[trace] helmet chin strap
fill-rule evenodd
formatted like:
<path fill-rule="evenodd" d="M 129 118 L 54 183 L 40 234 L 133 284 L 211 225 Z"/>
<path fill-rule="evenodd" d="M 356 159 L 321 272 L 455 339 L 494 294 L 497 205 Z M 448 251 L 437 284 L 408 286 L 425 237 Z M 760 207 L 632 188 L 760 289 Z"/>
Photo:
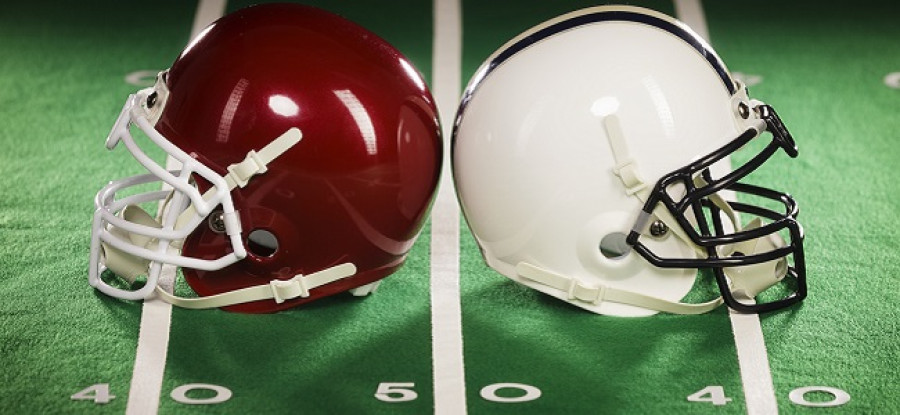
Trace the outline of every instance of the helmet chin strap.
<path fill-rule="evenodd" d="M 192 298 L 180 297 L 169 293 L 157 286 L 156 292 L 159 297 L 169 303 L 183 308 L 194 309 L 204 309 L 221 307 L 255 301 L 271 299 L 280 304 L 288 300 L 300 297 L 305 298 L 310 297 L 310 290 L 356 274 L 356 267 L 351 263 L 344 263 L 307 275 L 299 274 L 288 280 L 274 279 L 268 284 L 253 286 L 206 297 Z"/>
<path fill-rule="evenodd" d="M 301 141 L 303 133 L 295 127 L 290 129 L 268 144 L 258 152 L 250 150 L 243 161 L 227 166 L 228 173 L 224 176 L 228 193 L 237 187 L 245 187 L 253 176 L 267 172 L 267 165 L 276 158 Z M 223 217 L 226 227 L 227 234 L 232 237 L 236 234 L 240 234 L 240 222 L 235 211 L 230 213 L 224 212 Z M 191 221 L 197 213 L 192 204 L 179 215 L 176 224 L 176 229 Z M 203 199 L 207 200 L 211 199 L 215 193 L 214 189 L 210 189 L 203 195 Z"/>
<path fill-rule="evenodd" d="M 723 303 L 722 296 L 708 302 L 696 304 L 675 302 L 627 290 L 618 289 L 601 284 L 595 285 L 588 285 L 581 283 L 578 279 L 561 275 L 526 262 L 520 262 L 516 267 L 517 274 L 522 277 L 567 293 L 569 301 L 575 300 L 597 305 L 603 302 L 613 302 L 641 307 L 647 309 L 677 314 L 700 314 L 708 312 L 716 308 Z"/>
<path fill-rule="evenodd" d="M 310 297 L 310 290 L 356 274 L 356 266 L 351 263 L 344 263 L 307 275 L 299 274 L 288 280 L 275 279 L 266 284 L 244 288 L 206 297 L 194 298 L 179 297 L 169 293 L 159 286 L 154 287 L 157 296 L 173 305 L 193 309 L 215 308 L 255 301 L 272 299 L 279 304 L 289 299 Z M 227 167 L 228 174 L 223 177 L 227 185 L 227 191 L 246 186 L 252 177 L 266 172 L 268 164 L 298 143 L 303 138 L 299 128 L 291 128 L 257 152 L 253 150 L 249 151 L 244 160 Z M 132 284 L 140 276 L 150 272 L 150 260 L 127 253 L 103 243 L 104 263 L 107 268 Z M 129 205 L 119 213 L 126 221 L 149 227 L 162 228 L 163 224 L 137 205 Z M 154 238 L 111 226 L 109 232 L 136 245 L 146 248 L 160 242 Z M 223 213 L 227 235 L 232 239 L 232 245 L 242 248 L 240 221 L 236 211 Z M 174 226 L 176 230 L 195 222 L 198 215 L 192 203 L 179 213 Z M 183 240 L 172 242 L 169 248 L 170 254 L 179 255 Z M 217 189 L 211 188 L 202 197 L 206 200 L 212 200 Z M 241 258 L 246 257 L 246 251 L 237 256 Z M 172 199 L 167 198 L 166 204 Z"/>
<path fill-rule="evenodd" d="M 613 171 L 622 181 L 628 195 L 636 197 L 642 203 L 646 203 L 652 190 L 642 177 L 640 173 L 638 163 L 630 156 L 625 138 L 618 118 L 614 113 L 604 117 L 603 124 L 616 164 Z M 700 255 L 707 255 L 703 248 L 695 244 L 683 229 L 679 226 L 677 221 L 668 210 L 659 204 L 651 214 L 669 226 L 670 231 L 694 250 Z M 741 230 L 740 221 L 737 214 L 727 201 L 715 192 L 707 198 L 726 214 L 736 232 Z M 644 233 L 651 221 L 651 216 L 642 211 L 632 230 Z M 699 185 L 705 185 L 701 177 L 697 176 L 694 181 Z"/>
<path fill-rule="evenodd" d="M 584 284 L 575 277 L 565 276 L 526 262 L 519 262 L 516 267 L 517 274 L 522 277 L 566 293 L 568 300 L 598 305 L 605 301 L 631 305 L 647 309 L 677 314 L 699 314 L 711 311 L 724 303 L 721 296 L 704 303 L 683 303 L 659 298 L 632 291 L 615 288 L 601 284 Z M 616 164 L 613 171 L 622 181 L 627 194 L 634 196 L 645 203 L 652 191 L 640 173 L 638 164 L 629 154 L 628 147 L 618 118 L 614 113 L 603 117 L 603 124 Z M 745 267 L 726 268 L 726 273 L 732 281 L 733 292 L 752 297 L 775 284 L 786 274 L 786 264 L 783 259 Z M 632 230 L 643 234 L 654 216 L 668 225 L 671 232 L 700 255 L 708 255 L 702 248 L 694 243 L 667 209 L 658 205 L 651 215 L 642 210 Z M 744 249 L 746 253 L 764 252 L 779 246 L 777 241 L 759 238 L 736 244 L 728 254 Z M 736 232 L 741 231 L 740 219 L 732 206 L 717 193 L 707 198 L 724 212 Z M 761 222 L 757 219 L 748 226 L 757 228 Z M 696 185 L 705 185 L 701 177 L 696 177 Z"/>

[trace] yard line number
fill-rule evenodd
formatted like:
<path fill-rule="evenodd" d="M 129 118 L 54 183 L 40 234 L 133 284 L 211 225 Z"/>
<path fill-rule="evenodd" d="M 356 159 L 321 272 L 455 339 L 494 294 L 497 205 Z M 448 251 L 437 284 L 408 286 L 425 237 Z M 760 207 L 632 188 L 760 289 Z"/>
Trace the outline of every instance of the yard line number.
<path fill-rule="evenodd" d="M 848 393 L 840 389 L 824 386 L 808 386 L 794 389 L 789 394 L 790 401 L 795 404 L 806 407 L 836 407 L 841 406 L 849 402 L 851 398 Z M 714 385 L 716 386 L 708 386 L 687 397 L 689 402 L 708 403 L 717 406 L 724 406 L 733 400 L 726 395 L 724 386 Z M 808 395 L 814 395 L 818 398 L 814 400 L 808 400 Z"/>
<path fill-rule="evenodd" d="M 179 386 L 173 389 L 170 396 L 174 401 L 182 404 L 193 405 L 207 405 L 223 403 L 229 400 L 232 396 L 231 390 L 223 386 L 200 383 L 193 383 Z M 99 383 L 90 386 L 72 395 L 70 400 L 83 401 L 91 401 L 97 404 L 105 404 L 110 402 L 117 397 L 111 394 L 109 383 Z M 200 390 L 202 394 L 206 395 L 212 392 L 213 396 L 201 398 L 191 397 L 189 395 L 196 395 Z"/>
<path fill-rule="evenodd" d="M 488 401 L 503 403 L 515 403 L 532 401 L 540 398 L 542 393 L 539 388 L 529 385 L 518 383 L 496 383 L 483 387 L 480 391 L 480 396 L 484 399 Z M 414 401 L 418 396 L 414 389 L 415 384 L 411 382 L 401 383 L 383 382 L 379 384 L 374 396 L 377 399 L 384 402 L 392 403 Z M 497 393 L 502 390 L 506 390 L 515 391 L 516 396 L 501 396 Z"/>
<path fill-rule="evenodd" d="M 189 405 L 212 405 L 227 402 L 232 396 L 232 391 L 224 386 L 202 383 L 192 383 L 175 387 L 170 394 L 171 399 L 179 403 Z M 838 407 L 847 403 L 852 399 L 847 392 L 837 388 L 825 386 L 808 386 L 797 388 L 791 391 L 788 396 L 791 402 L 800 406 L 817 408 Z M 520 383 L 495 383 L 483 387 L 480 391 L 481 398 L 491 402 L 512 404 L 533 401 L 541 398 L 542 392 L 538 387 Z M 380 382 L 375 390 L 374 398 L 384 403 L 399 403 L 413 401 L 419 398 L 414 382 Z M 90 401 L 96 404 L 107 404 L 115 398 L 108 383 L 97 383 L 79 391 L 69 397 L 74 401 Z M 732 402 L 732 398 L 728 397 L 723 386 L 713 385 L 704 388 L 688 396 L 687 401 L 697 403 L 723 406 Z"/>

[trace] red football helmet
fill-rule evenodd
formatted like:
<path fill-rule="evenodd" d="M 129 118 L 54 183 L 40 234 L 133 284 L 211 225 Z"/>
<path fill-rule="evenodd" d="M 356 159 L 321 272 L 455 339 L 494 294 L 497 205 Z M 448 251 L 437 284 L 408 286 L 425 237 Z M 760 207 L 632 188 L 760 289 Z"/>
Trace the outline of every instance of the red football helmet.
<path fill-rule="evenodd" d="M 239 312 L 274 312 L 340 292 L 367 293 L 402 264 L 425 220 L 439 179 L 442 151 L 439 121 L 433 99 L 422 77 L 401 53 L 373 33 L 332 13 L 302 5 L 268 4 L 243 9 L 218 20 L 193 39 L 169 69 L 160 74 L 155 85 L 130 96 L 106 143 L 110 149 L 121 141 L 150 173 L 112 182 L 96 196 L 89 283 L 104 293 L 124 299 L 144 299 L 156 293 L 174 304 L 194 308 L 222 307 Z M 165 266 L 180 266 L 185 279 L 200 298 L 183 300 L 157 288 L 160 271 Z M 175 170 L 167 171 L 144 153 L 129 130 L 136 125 L 148 139 L 181 165 Z M 156 181 L 165 182 L 166 189 L 116 198 L 124 189 Z M 123 289 L 105 269 L 131 283 L 146 275 L 146 285 L 137 289 Z M 158 202 L 160 213 L 154 218 L 140 205 Z"/>

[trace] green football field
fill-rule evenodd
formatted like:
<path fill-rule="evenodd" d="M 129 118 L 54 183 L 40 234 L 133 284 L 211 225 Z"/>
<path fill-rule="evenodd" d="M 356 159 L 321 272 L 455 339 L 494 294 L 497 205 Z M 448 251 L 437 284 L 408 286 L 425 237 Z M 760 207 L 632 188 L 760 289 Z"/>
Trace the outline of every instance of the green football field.
<path fill-rule="evenodd" d="M 128 94 L 149 85 L 157 72 L 168 67 L 194 34 L 214 17 L 250 5 L 252 1 L 58 1 L 6 2 L 0 8 L 0 369 L 0 414 L 114 413 L 321 414 L 565 414 L 778 413 L 900 414 L 900 288 L 900 227 L 892 220 L 900 211 L 900 4 L 890 0 L 823 1 L 628 1 L 682 18 L 710 41 L 731 71 L 749 84 L 751 95 L 774 106 L 800 146 L 797 160 L 779 154 L 752 176 L 751 182 L 790 192 L 801 205 L 810 296 L 799 306 L 759 316 L 734 314 L 723 307 L 705 315 L 620 318 L 596 315 L 518 285 L 487 267 L 459 212 L 447 169 L 429 221 L 404 266 L 367 299 L 340 295 L 277 314 L 247 315 L 215 310 L 197 311 L 112 299 L 87 285 L 93 197 L 107 181 L 144 172 L 124 150 L 106 151 L 104 141 Z M 559 14 L 604 2 L 499 0 L 319 0 L 311 3 L 357 22 L 397 46 L 424 74 L 437 98 L 445 131 L 449 131 L 461 89 L 484 59 L 514 35 Z"/>

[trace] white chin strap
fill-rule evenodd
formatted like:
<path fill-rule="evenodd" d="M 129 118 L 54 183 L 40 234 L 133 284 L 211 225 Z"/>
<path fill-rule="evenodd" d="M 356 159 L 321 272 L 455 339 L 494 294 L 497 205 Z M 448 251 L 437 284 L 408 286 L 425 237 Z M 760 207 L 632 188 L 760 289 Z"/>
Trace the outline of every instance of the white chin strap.
<path fill-rule="evenodd" d="M 523 278 L 566 293 L 564 299 L 575 304 L 581 303 L 596 306 L 604 302 L 612 302 L 640 307 L 645 309 L 677 314 L 700 314 L 708 312 L 723 304 L 722 296 L 703 303 L 683 303 L 650 296 L 634 291 L 620 289 L 602 284 L 587 284 L 574 277 L 565 276 L 526 262 L 520 262 L 515 268 L 518 275 Z M 723 269 L 729 280 L 731 292 L 738 297 L 751 299 L 781 281 L 787 275 L 787 264 L 784 258 L 774 260 L 757 264 L 726 268 Z M 751 255 L 767 252 L 785 246 L 785 242 L 776 233 L 766 237 L 749 240 L 727 246 L 728 252 L 721 253 L 726 257 L 735 251 Z M 757 217 L 746 226 L 747 230 L 761 226 L 761 220 Z"/>
<path fill-rule="evenodd" d="M 206 297 L 192 298 L 181 297 L 171 294 L 157 285 L 156 293 L 162 300 L 177 306 L 190 309 L 201 309 L 216 308 L 256 301 L 273 299 L 278 304 L 294 298 L 306 298 L 310 296 L 310 290 L 356 274 L 356 267 L 350 263 L 345 263 L 307 275 L 299 274 L 288 280 L 272 280 L 268 284 L 253 286 Z"/>
<path fill-rule="evenodd" d="M 580 302 L 599 306 L 603 302 L 611 302 L 636 306 L 647 309 L 677 314 L 700 314 L 708 312 L 716 308 L 723 303 L 723 299 L 719 297 L 711 301 L 698 304 L 675 302 L 651 296 L 632 291 L 619 289 L 600 284 L 594 285 L 587 285 L 574 278 L 558 274 L 526 262 L 520 262 L 516 267 L 517 274 L 524 278 L 567 293 L 567 299 L 571 302 Z"/>
<path fill-rule="evenodd" d="M 598 307 L 603 301 L 630 305 L 646 309 L 677 314 L 703 314 L 716 308 L 724 302 L 721 296 L 703 303 L 684 303 L 646 295 L 639 292 L 621 289 L 602 284 L 586 284 L 575 277 L 566 276 L 526 262 L 516 264 L 516 272 L 522 278 L 565 293 L 564 298 L 576 305 L 580 303 Z M 603 124 L 616 164 L 613 173 L 621 179 L 626 193 L 645 203 L 652 190 L 644 180 L 640 172 L 638 163 L 631 157 L 618 117 L 613 113 L 603 118 Z M 730 280 L 733 292 L 751 298 L 780 281 L 786 273 L 786 261 L 782 258 L 765 263 L 723 269 Z M 637 232 L 644 233 L 654 217 L 667 224 L 671 232 L 700 255 L 704 256 L 708 253 L 693 242 L 669 211 L 662 206 L 658 206 L 651 215 L 642 211 L 633 228 Z M 736 251 L 751 254 L 766 252 L 785 245 L 776 236 L 749 240 L 726 248 L 730 251 L 719 253 L 726 256 Z M 711 202 L 720 208 L 730 222 L 736 232 L 742 231 L 738 215 L 726 200 L 716 193 L 708 197 Z M 747 228 L 760 227 L 760 221 L 756 218 Z M 694 180 L 701 186 L 706 184 L 699 177 Z M 758 131 L 765 127 L 757 125 Z"/>
<path fill-rule="evenodd" d="M 306 298 L 310 296 L 310 290 L 356 274 L 356 266 L 351 263 L 344 263 L 307 275 L 299 274 L 288 280 L 275 279 L 266 284 L 258 285 L 206 297 L 190 298 L 175 296 L 156 284 L 156 278 L 148 279 L 148 283 L 155 286 L 151 291 L 146 288 L 139 290 L 145 293 L 144 298 L 151 296 L 153 292 L 163 300 L 177 306 L 193 309 L 215 308 L 256 301 L 273 299 L 278 304 L 294 298 Z M 100 242 L 102 250 L 102 265 L 128 282 L 133 283 L 141 275 L 158 275 L 160 263 L 137 254 L 160 245 L 160 239 L 134 232 L 109 224 L 106 231 L 124 243 L 118 242 L 116 247 L 105 241 Z M 227 169 L 228 173 L 223 178 L 228 192 L 247 185 L 253 176 L 267 172 L 268 164 L 299 142 L 303 138 L 298 128 L 291 128 L 257 152 L 250 150 L 243 161 L 230 165 Z M 125 222 L 147 228 L 163 229 L 163 225 L 138 205 L 128 205 L 117 214 Z M 196 223 L 198 214 L 194 204 L 189 204 L 177 217 L 173 229 L 177 231 Z M 183 258 L 179 251 L 184 240 L 173 240 L 168 248 L 167 258 Z M 235 211 L 234 215 L 224 216 L 226 228 L 240 233 L 240 224 Z M 377 282 L 351 291 L 355 295 L 365 295 L 377 288 Z M 133 299 L 134 295 L 120 294 L 120 290 L 105 290 L 108 294 L 122 298 Z M 214 186 L 201 197 L 206 201 L 211 200 L 217 190 Z M 204 269 L 213 270 L 221 267 L 201 265 L 202 261 L 192 260 Z M 101 289 L 106 288 L 92 277 L 92 284 Z M 178 209 L 178 206 L 166 206 L 170 209 Z M 121 249 L 127 247 L 132 253 Z"/>

